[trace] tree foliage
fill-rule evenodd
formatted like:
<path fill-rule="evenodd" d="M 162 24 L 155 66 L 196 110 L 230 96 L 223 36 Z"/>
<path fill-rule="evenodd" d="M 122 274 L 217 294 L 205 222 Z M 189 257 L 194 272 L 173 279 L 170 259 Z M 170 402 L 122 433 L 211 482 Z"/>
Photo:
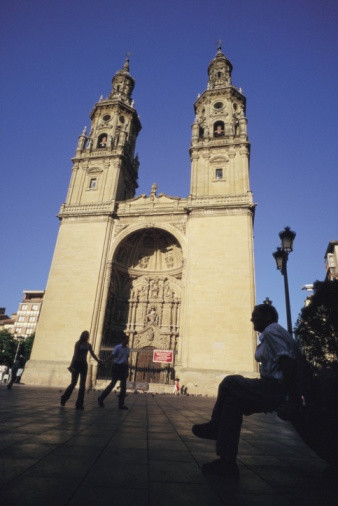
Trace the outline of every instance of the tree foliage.
<path fill-rule="evenodd" d="M 12 366 L 16 351 L 17 344 L 14 340 L 12 334 L 7 330 L 5 329 L 0 331 L 0 365 L 6 365 L 10 367 Z"/>
<path fill-rule="evenodd" d="M 13 335 L 6 329 L 0 331 L 0 365 L 6 365 L 12 367 L 17 350 L 19 355 L 24 355 L 25 361 L 29 360 L 35 336 L 35 332 L 22 341 L 19 341 L 13 337 Z"/>
<path fill-rule="evenodd" d="M 323 366 L 329 366 L 337 362 L 338 356 L 338 280 L 321 282 L 317 280 L 314 284 L 314 293 L 311 298 L 310 304 L 302 309 L 299 317 L 296 323 L 295 332 L 296 337 L 299 343 L 300 349 L 307 361 L 315 372 Z"/>

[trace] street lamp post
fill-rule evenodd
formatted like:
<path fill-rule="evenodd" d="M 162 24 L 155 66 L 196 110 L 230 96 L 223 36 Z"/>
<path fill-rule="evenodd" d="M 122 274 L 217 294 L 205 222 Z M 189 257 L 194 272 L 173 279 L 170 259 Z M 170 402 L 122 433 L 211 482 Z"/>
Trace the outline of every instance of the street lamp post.
<path fill-rule="evenodd" d="M 19 353 L 19 351 L 21 344 L 25 339 L 25 337 L 23 336 L 16 336 L 16 338 L 18 341 L 18 342 L 15 355 L 14 359 L 14 363 L 15 362 Z"/>
<path fill-rule="evenodd" d="M 288 256 L 291 251 L 293 251 L 293 243 L 296 233 L 289 228 L 291 227 L 286 227 L 283 231 L 278 234 L 281 240 L 281 246 L 277 248 L 273 255 L 275 259 L 277 268 L 283 276 L 284 280 L 285 298 L 286 305 L 287 325 L 288 331 L 292 336 L 292 325 L 290 303 L 289 291 L 287 269 Z"/>

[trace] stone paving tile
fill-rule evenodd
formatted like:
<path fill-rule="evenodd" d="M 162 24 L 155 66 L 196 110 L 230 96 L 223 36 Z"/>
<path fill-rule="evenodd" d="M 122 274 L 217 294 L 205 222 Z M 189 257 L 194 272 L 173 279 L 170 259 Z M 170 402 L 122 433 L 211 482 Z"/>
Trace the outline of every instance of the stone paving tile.
<path fill-rule="evenodd" d="M 33 458 L 24 458 L 20 457 L 20 459 L 11 457 L 5 457 L 1 456 L 0 459 L 0 485 L 4 484 L 10 480 L 15 478 L 27 469 L 36 464 L 37 460 Z"/>
<path fill-rule="evenodd" d="M 194 462 L 195 459 L 191 453 L 186 451 L 177 451 L 169 449 L 169 450 L 154 448 L 150 448 L 148 454 L 149 461 L 159 461 L 172 462 L 170 461 L 179 462 Z"/>
<path fill-rule="evenodd" d="M 104 487 L 97 487 L 84 485 L 80 488 L 79 488 L 69 502 L 68 501 L 69 506 L 105 506 L 109 505 L 120 506 L 126 506 L 130 505 L 135 506 L 148 506 L 149 503 L 148 498 L 148 489 L 138 489 L 127 487 L 122 488 Z"/>
<path fill-rule="evenodd" d="M 147 489 L 148 484 L 147 481 L 147 467 L 141 463 L 133 463 L 115 462 L 111 461 L 109 466 L 105 459 L 101 460 L 99 459 L 91 469 L 86 478 L 86 484 L 94 486 L 107 486 L 117 488 L 126 487 L 126 488 L 130 487 L 134 488 Z"/>
<path fill-rule="evenodd" d="M 327 465 L 312 452 L 299 438 L 290 424 L 281 421 L 273 414 L 254 415 L 244 419 L 238 459 L 241 477 L 239 483 L 229 483 L 218 477 L 203 476 L 199 466 L 215 458 L 215 442 L 196 438 L 191 434 L 191 425 L 209 420 L 214 398 L 140 394 L 127 396 L 128 411 L 118 411 L 115 398 L 111 397 L 103 410 L 97 406 L 97 392 L 92 391 L 86 394 L 84 412 L 74 410 L 74 398 L 62 409 L 59 404 L 60 389 L 27 387 L 21 384 L 8 393 L 6 388 L 0 386 L 0 500 L 1 504 L 20 506 L 97 506 L 109 504 L 128 506 L 164 506 L 168 505 L 201 506 L 283 506 L 294 505 L 319 506 L 336 504 L 338 476 L 326 473 Z"/>
<path fill-rule="evenodd" d="M 204 506 L 208 505 L 213 506 L 218 506 L 224 504 L 222 500 L 218 498 L 214 491 L 210 489 L 203 484 L 179 483 L 151 483 L 149 491 L 149 506 Z"/>
<path fill-rule="evenodd" d="M 150 482 L 172 482 L 181 483 L 179 482 L 188 483 L 200 483 L 204 481 L 203 477 L 197 464 L 189 462 L 169 461 L 152 460 L 149 464 L 149 476 Z"/>
<path fill-rule="evenodd" d="M 79 486 L 81 482 L 70 478 L 63 478 L 61 481 L 59 477 L 52 477 L 38 476 L 40 477 L 28 476 L 24 477 L 20 476 L 20 479 L 12 481 L 0 490 L 0 495 L 1 503 L 5 505 L 28 506 L 37 506 L 44 505 L 51 506 L 66 505 L 74 494 Z"/>
<path fill-rule="evenodd" d="M 101 461 L 106 460 L 108 466 L 113 464 L 117 462 L 126 463 L 130 462 L 135 463 L 146 465 L 148 461 L 148 453 L 147 449 L 134 448 L 130 448 L 116 447 L 109 446 L 103 450 L 100 456 Z"/>

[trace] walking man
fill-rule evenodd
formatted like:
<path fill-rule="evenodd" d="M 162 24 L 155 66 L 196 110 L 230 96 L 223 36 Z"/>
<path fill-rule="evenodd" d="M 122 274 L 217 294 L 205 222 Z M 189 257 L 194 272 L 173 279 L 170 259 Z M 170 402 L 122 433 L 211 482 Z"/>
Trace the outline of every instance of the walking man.
<path fill-rule="evenodd" d="M 255 354 L 255 360 L 260 363 L 260 379 L 245 378 L 239 375 L 229 375 L 220 383 L 216 402 L 209 422 L 193 426 L 192 431 L 197 437 L 216 440 L 216 453 L 220 458 L 202 466 L 202 470 L 207 473 L 217 474 L 225 478 L 238 479 L 239 473 L 236 460 L 243 416 L 261 412 L 274 411 L 285 397 L 285 392 L 282 382 L 282 374 L 279 364 L 281 357 L 296 358 L 296 346 L 294 340 L 286 330 L 278 324 L 278 313 L 274 307 L 266 304 L 256 305 L 253 311 L 251 320 L 255 330 L 261 333 Z"/>
<path fill-rule="evenodd" d="M 98 402 L 99 406 L 103 408 L 104 406 L 103 400 L 107 397 L 114 387 L 117 381 L 120 380 L 119 408 L 127 411 L 128 407 L 124 405 L 124 401 L 126 393 L 126 383 L 128 375 L 128 359 L 130 352 L 128 345 L 128 336 L 124 335 L 123 341 L 119 344 L 115 346 L 112 352 L 112 359 L 113 359 L 111 375 L 112 375 L 112 380 L 98 398 Z M 109 357 L 106 361 L 110 360 L 110 357 Z"/>

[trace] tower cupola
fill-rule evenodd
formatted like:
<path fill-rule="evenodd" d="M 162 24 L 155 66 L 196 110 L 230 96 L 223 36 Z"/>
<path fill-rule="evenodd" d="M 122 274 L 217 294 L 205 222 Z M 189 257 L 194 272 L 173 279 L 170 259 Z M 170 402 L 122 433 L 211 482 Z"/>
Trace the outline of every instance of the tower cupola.
<path fill-rule="evenodd" d="M 208 86 L 209 90 L 222 88 L 231 85 L 231 73 L 233 68 L 231 63 L 222 52 L 221 46 L 219 46 L 216 55 L 209 65 L 208 70 L 209 79 Z"/>
<path fill-rule="evenodd" d="M 129 59 L 127 56 L 122 69 L 116 72 L 112 80 L 112 90 L 109 96 L 109 99 L 118 98 L 123 102 L 130 104 L 131 102 L 131 97 L 135 84 L 134 78 L 130 75 L 129 70 Z"/>

